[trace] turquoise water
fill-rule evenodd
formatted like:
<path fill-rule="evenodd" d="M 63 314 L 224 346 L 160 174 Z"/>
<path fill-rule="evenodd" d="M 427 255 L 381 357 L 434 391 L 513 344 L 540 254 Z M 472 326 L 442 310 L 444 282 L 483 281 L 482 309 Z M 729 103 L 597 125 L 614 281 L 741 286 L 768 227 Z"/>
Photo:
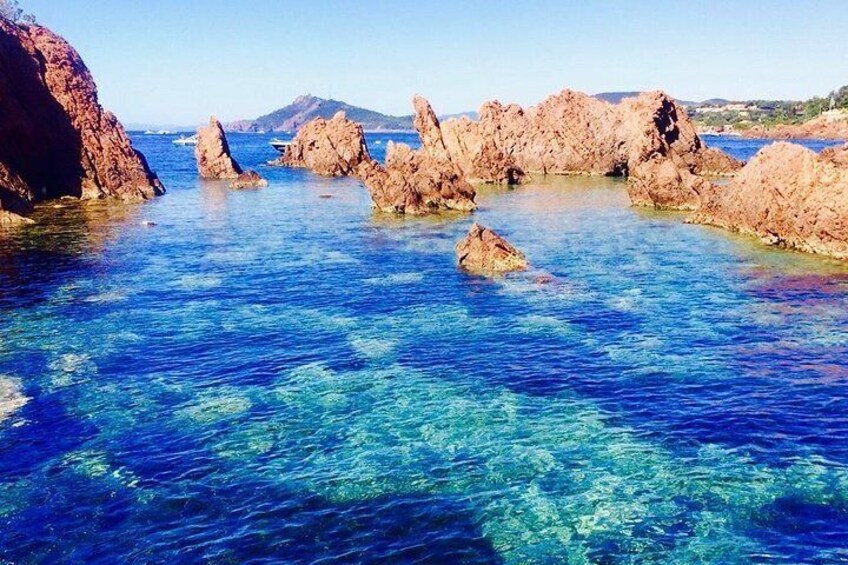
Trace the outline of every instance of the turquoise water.
<path fill-rule="evenodd" d="M 475 215 L 414 219 L 374 215 L 366 191 L 353 179 L 321 179 L 305 171 L 261 167 L 273 154 L 264 135 L 233 135 L 230 144 L 244 166 L 257 167 L 271 182 L 267 190 L 238 192 L 196 179 L 191 149 L 174 147 L 166 137 L 135 137 L 168 188 L 168 195 L 138 207 L 67 203 L 38 210 L 42 222 L 0 242 L 0 408 L 5 394 L 19 406 L 0 425 L 0 562 L 25 563 L 374 563 L 817 563 L 848 562 L 848 269 L 835 261 L 771 249 L 716 229 L 683 224 L 684 215 L 630 208 L 623 181 L 603 178 L 542 179 L 514 190 L 482 187 Z M 488 281 L 457 271 L 452 247 L 475 219 L 505 234 L 533 263 L 531 272 Z M 717 140 L 738 156 L 749 157 L 761 141 Z M 380 156 L 388 136 L 369 136 L 370 148 Z"/>

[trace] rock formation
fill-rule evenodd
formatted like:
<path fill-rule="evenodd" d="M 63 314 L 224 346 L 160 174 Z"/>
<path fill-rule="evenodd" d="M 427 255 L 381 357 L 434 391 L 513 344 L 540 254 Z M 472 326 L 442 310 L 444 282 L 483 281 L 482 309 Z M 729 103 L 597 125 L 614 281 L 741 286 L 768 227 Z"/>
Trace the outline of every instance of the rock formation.
<path fill-rule="evenodd" d="M 474 222 L 466 236 L 456 246 L 456 253 L 459 266 L 469 272 L 487 275 L 528 269 L 528 263 L 524 255 L 502 237 L 492 230 Z"/>
<path fill-rule="evenodd" d="M 268 186 L 268 182 L 260 176 L 257 172 L 251 170 L 241 174 L 229 183 L 230 188 L 237 189 L 263 188 Z"/>
<path fill-rule="evenodd" d="M 357 173 L 370 192 L 375 208 L 381 211 L 418 215 L 450 210 L 467 212 L 475 209 L 475 190 L 466 180 L 461 169 L 454 163 L 443 142 L 440 124 L 428 102 L 422 98 L 415 96 L 414 105 L 416 112 L 414 122 L 422 141 L 422 148 L 414 151 L 407 145 L 390 142 L 387 146 L 385 167 L 371 160 L 359 166 Z"/>
<path fill-rule="evenodd" d="M 848 112 L 841 110 L 833 110 L 800 124 L 780 124 L 772 126 L 757 125 L 741 132 L 744 137 L 751 138 L 786 139 L 839 139 L 848 140 Z"/>
<path fill-rule="evenodd" d="M 441 134 L 438 120 L 427 102 L 416 98 L 416 122 L 420 135 L 428 140 L 427 148 L 414 151 L 404 144 L 388 143 L 385 164 L 381 164 L 370 157 L 362 128 L 339 112 L 331 120 L 317 119 L 303 126 L 279 162 L 284 165 L 309 168 L 316 173 L 329 176 L 356 175 L 369 190 L 375 208 L 384 212 L 419 215 L 448 210 L 469 211 L 474 209 L 475 190 L 464 178 L 461 171 L 451 160 L 439 138 Z"/>
<path fill-rule="evenodd" d="M 764 148 L 742 169 L 730 185 L 713 187 L 705 194 L 700 208 L 692 219 L 693 222 L 713 225 L 759 237 L 765 242 L 790 248 L 842 258 L 848 258 L 848 149 L 826 151 L 819 155 L 798 145 L 780 142 Z"/>
<path fill-rule="evenodd" d="M 95 85 L 90 73 L 78 54 L 67 42 L 44 27 L 32 24 L 16 24 L 0 19 L 0 215 L 9 221 L 30 210 L 33 202 L 65 196 L 88 198 L 111 197 L 130 200 L 147 199 L 164 192 L 162 185 L 149 168 L 143 156 L 134 149 L 122 126 L 114 116 L 100 106 Z"/>
<path fill-rule="evenodd" d="M 385 167 L 373 160 L 362 164 L 359 168 L 357 174 L 370 193 L 374 207 L 382 212 L 421 215 L 450 210 L 467 212 L 476 209 L 474 188 L 464 179 L 461 172 L 449 161 L 441 161 L 423 150 L 414 151 L 407 145 L 390 142 L 387 146 Z"/>
<path fill-rule="evenodd" d="M 663 207 L 693 208 L 700 192 L 709 184 L 695 176 L 705 174 L 728 174 L 738 169 L 741 164 L 717 150 L 705 148 L 687 115 L 678 109 L 674 101 L 662 92 L 649 92 L 614 105 L 582 93 L 566 90 L 526 110 L 518 106 L 489 102 L 481 107 L 477 121 L 464 118 L 446 121 L 441 127 L 443 144 L 451 158 L 468 178 L 488 182 L 515 183 L 525 174 L 578 174 L 629 175 L 634 182 L 631 192 L 635 203 Z M 429 151 L 436 144 L 428 137 L 421 137 Z M 653 185 L 658 179 L 665 185 L 656 190 Z"/>
<path fill-rule="evenodd" d="M 362 126 L 346 118 L 344 112 L 338 112 L 329 120 L 318 118 L 306 124 L 300 129 L 278 164 L 295 167 L 304 167 L 324 176 L 344 176 L 354 174 L 360 164 L 371 160 L 365 141 Z"/>
<path fill-rule="evenodd" d="M 212 180 L 235 179 L 244 172 L 231 155 L 229 145 L 222 124 L 212 115 L 208 126 L 199 128 L 197 134 L 198 142 L 195 148 L 195 155 L 199 173 L 202 178 Z"/>

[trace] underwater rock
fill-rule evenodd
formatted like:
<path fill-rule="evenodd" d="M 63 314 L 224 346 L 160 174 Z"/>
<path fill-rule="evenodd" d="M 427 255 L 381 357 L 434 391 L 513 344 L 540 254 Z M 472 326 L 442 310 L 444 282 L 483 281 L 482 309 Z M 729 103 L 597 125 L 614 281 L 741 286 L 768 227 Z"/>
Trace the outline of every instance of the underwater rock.
<path fill-rule="evenodd" d="M 240 174 L 236 179 L 232 180 L 229 184 L 230 188 L 235 189 L 263 188 L 268 186 L 268 182 L 264 179 L 256 172 L 252 170 L 250 170 Z"/>
<path fill-rule="evenodd" d="M 525 270 L 529 266 L 525 256 L 505 239 L 492 230 L 483 226 L 478 223 L 474 223 L 466 236 L 456 246 L 456 253 L 459 266 L 467 271 L 478 274 L 493 274 Z"/>
<path fill-rule="evenodd" d="M 344 176 L 353 174 L 361 163 L 371 161 L 361 126 L 345 117 L 345 113 L 341 110 L 330 120 L 318 118 L 307 123 L 300 129 L 283 156 L 273 164 L 295 167 L 305 167 L 322 176 Z"/>
<path fill-rule="evenodd" d="M 244 172 L 231 155 L 225 132 L 221 123 L 212 115 L 208 126 L 199 128 L 197 133 L 198 142 L 195 148 L 195 155 L 199 173 L 202 178 L 212 180 L 235 179 Z"/>
<path fill-rule="evenodd" d="M 0 210 L 6 223 L 30 211 L 34 202 L 65 196 L 90 199 L 109 197 L 127 200 L 148 199 L 163 193 L 164 189 L 155 174 L 151 172 L 143 156 L 135 150 L 119 121 L 99 104 L 96 86 L 90 72 L 78 54 L 65 40 L 42 26 L 26 23 L 17 24 L 0 18 L 0 166 Z"/>
<path fill-rule="evenodd" d="M 23 393 L 20 381 L 0 374 L 0 424 L 20 408 L 26 404 L 29 400 Z"/>
<path fill-rule="evenodd" d="M 844 150 L 834 150 L 819 155 L 799 145 L 783 142 L 779 142 L 762 148 L 729 185 L 713 188 L 705 195 L 703 204 L 691 221 L 695 223 L 708 224 L 759 237 L 767 243 L 808 252 L 821 254 L 843 259 L 848 258 L 848 172 Z"/>

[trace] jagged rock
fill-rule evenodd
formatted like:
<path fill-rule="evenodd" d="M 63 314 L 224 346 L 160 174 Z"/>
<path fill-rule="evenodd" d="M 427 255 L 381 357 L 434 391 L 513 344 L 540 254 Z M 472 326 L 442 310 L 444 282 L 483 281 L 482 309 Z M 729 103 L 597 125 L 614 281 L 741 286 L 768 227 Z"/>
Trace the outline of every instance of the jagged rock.
<path fill-rule="evenodd" d="M 440 161 L 423 150 L 413 151 L 407 144 L 396 144 L 390 141 L 387 145 L 385 167 L 374 161 L 369 161 L 360 165 L 357 174 L 369 191 L 375 208 L 383 212 L 416 215 L 421 215 L 450 210 L 467 212 L 475 209 L 475 192 L 472 186 L 467 183 L 458 169 L 450 161 Z"/>
<path fill-rule="evenodd" d="M 475 209 L 475 190 L 466 180 L 461 169 L 453 162 L 443 142 L 439 122 L 428 102 L 417 95 L 413 101 L 416 113 L 414 123 L 422 140 L 422 147 L 414 152 L 407 144 L 396 144 L 390 141 L 387 145 L 385 167 L 371 160 L 359 166 L 357 174 L 369 190 L 375 207 L 379 211 L 418 215 L 450 210 L 467 212 Z"/>
<path fill-rule="evenodd" d="M 525 174 L 576 174 L 631 175 L 641 182 L 635 190 L 635 203 L 653 205 L 692 207 L 698 195 L 692 189 L 703 184 L 690 176 L 704 174 L 728 174 L 742 165 L 718 150 L 705 148 L 685 113 L 679 110 L 673 100 L 661 92 L 649 92 L 614 105 L 579 92 L 565 90 L 526 110 L 516 105 L 503 105 L 498 102 L 488 102 L 481 107 L 477 122 L 464 118 L 447 121 L 441 125 L 443 143 L 452 159 L 469 178 L 490 182 L 516 183 Z M 664 197 L 654 200 L 651 173 L 663 173 L 666 184 L 679 177 L 679 188 L 684 194 L 675 198 L 668 198 L 669 186 L 662 187 Z M 658 160 L 668 160 L 682 170 L 676 175 L 669 174 L 669 165 L 659 166 Z M 422 137 L 426 147 L 436 143 Z"/>
<path fill-rule="evenodd" d="M 114 116 L 100 106 L 95 85 L 90 73 L 78 54 L 65 40 L 43 27 L 32 24 L 16 24 L 0 18 L 0 208 L 8 220 L 10 213 L 21 214 L 28 212 L 33 202 L 65 196 L 84 198 L 112 197 L 129 200 L 147 199 L 164 192 L 164 188 L 149 168 L 143 156 L 134 149 L 122 126 Z"/>
<path fill-rule="evenodd" d="M 344 112 L 339 112 L 330 120 L 319 118 L 304 125 L 298 132 L 285 154 L 277 163 L 282 165 L 308 168 L 322 176 L 344 176 L 354 174 L 360 164 L 371 160 L 365 141 L 362 127 L 354 122 L 346 118 Z"/>
<path fill-rule="evenodd" d="M 230 188 L 237 189 L 263 188 L 268 186 L 268 182 L 260 176 L 257 172 L 251 170 L 241 174 L 229 183 Z"/>
<path fill-rule="evenodd" d="M 205 179 L 213 180 L 236 179 L 244 172 L 237 162 L 232 158 L 228 142 L 222 124 L 212 115 L 208 126 L 199 128 L 197 134 L 198 142 L 195 148 L 195 155 L 200 176 Z"/>
<path fill-rule="evenodd" d="M 741 170 L 730 185 L 712 187 L 703 197 L 701 207 L 690 221 L 698 223 L 708 224 L 759 237 L 765 242 L 803 251 L 822 254 L 844 259 L 848 257 L 848 170 L 844 150 L 833 150 L 819 155 L 798 145 L 780 142 L 764 148 Z"/>
<path fill-rule="evenodd" d="M 474 222 L 465 238 L 456 244 L 456 253 L 459 266 L 465 270 L 473 273 L 490 275 L 500 273 L 525 270 L 529 265 L 524 255 L 502 237 L 492 230 Z"/>

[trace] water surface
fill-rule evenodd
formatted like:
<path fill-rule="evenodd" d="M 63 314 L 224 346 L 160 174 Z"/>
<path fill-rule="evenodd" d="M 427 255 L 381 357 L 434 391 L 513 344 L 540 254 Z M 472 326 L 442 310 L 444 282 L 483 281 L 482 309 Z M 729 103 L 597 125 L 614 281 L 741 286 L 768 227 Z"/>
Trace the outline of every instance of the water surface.
<path fill-rule="evenodd" d="M 238 192 L 196 179 L 191 149 L 172 146 L 168 137 L 135 136 L 170 192 L 138 208 L 66 203 L 37 211 L 42 222 L 0 242 L 0 399 L 12 389 L 18 406 L 0 425 L 0 562 L 413 563 L 819 563 L 848 561 L 848 270 L 839 262 L 765 247 L 754 240 L 683 222 L 685 215 L 630 208 L 624 181 L 604 178 L 539 179 L 518 189 L 481 187 L 475 215 L 419 219 L 374 215 L 366 191 L 353 179 L 323 179 L 301 170 L 266 168 L 269 135 L 231 135 L 235 156 L 270 179 L 267 190 Z M 492 281 L 462 274 L 456 268 L 452 247 L 475 219 L 500 231 L 529 256 L 534 270 Z M 713 142 L 747 159 L 763 142 L 720 139 Z M 369 136 L 370 149 L 380 157 L 390 136 Z M 540 273 L 554 277 L 550 285 L 535 282 Z"/>

